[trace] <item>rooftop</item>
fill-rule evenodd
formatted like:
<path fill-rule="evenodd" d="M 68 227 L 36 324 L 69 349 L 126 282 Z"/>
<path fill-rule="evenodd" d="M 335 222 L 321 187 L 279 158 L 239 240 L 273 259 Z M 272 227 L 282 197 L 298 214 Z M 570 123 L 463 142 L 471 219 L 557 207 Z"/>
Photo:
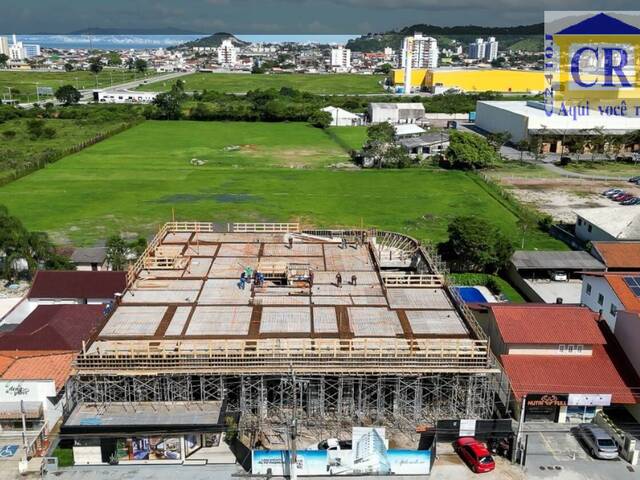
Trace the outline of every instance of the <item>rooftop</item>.
<path fill-rule="evenodd" d="M 33 284 L 28 294 L 28 298 L 53 298 L 64 299 L 81 298 L 88 299 L 92 298 L 99 299 L 114 298 L 115 293 L 122 292 L 126 287 L 126 273 L 111 271 L 38 271 L 34 277 Z"/>
<path fill-rule="evenodd" d="M 515 251 L 511 260 L 516 269 L 522 270 L 604 270 L 604 265 L 588 253 L 584 251 Z"/>
<path fill-rule="evenodd" d="M 39 305 L 19 324 L 12 330 L 0 333 L 0 350 L 36 350 L 80 351 L 82 347 L 82 342 L 90 338 L 104 320 L 104 305 L 59 304 L 57 305 Z"/>
<path fill-rule="evenodd" d="M 640 206 L 620 206 L 616 207 L 604 207 L 575 210 L 576 215 L 596 226 L 610 235 L 614 238 L 622 240 L 640 240 Z"/>
<path fill-rule="evenodd" d="M 50 354 L 20 357 L 15 358 L 4 356 L 0 357 L 0 364 L 4 364 L 8 360 L 9 364 L 0 376 L 4 380 L 53 380 L 56 387 L 56 391 L 61 391 L 72 372 L 75 354 L 71 353 L 55 353 Z"/>
<path fill-rule="evenodd" d="M 640 271 L 640 242 L 622 242 L 613 241 L 609 242 L 591 242 L 595 252 L 603 259 L 605 266 L 609 269 L 623 269 Z"/>
<path fill-rule="evenodd" d="M 76 248 L 71 256 L 71 261 L 76 264 L 81 263 L 94 263 L 101 264 L 105 262 L 106 256 L 106 247 L 90 247 L 86 248 Z"/>
<path fill-rule="evenodd" d="M 635 280 L 640 278 L 640 272 L 625 272 L 613 273 L 609 272 L 601 274 L 597 273 L 591 273 L 588 275 L 603 277 L 609 284 L 615 294 L 622 303 L 625 310 L 635 312 L 640 312 L 640 287 Z M 635 293 L 632 288 L 636 290 Z"/>
<path fill-rule="evenodd" d="M 403 110 L 420 110 L 424 111 L 424 105 L 421 103 L 399 102 L 370 102 L 370 108 L 373 109 L 377 108 L 378 109 Z"/>
<path fill-rule="evenodd" d="M 573 356 L 563 355 L 501 355 L 501 361 L 510 380 L 513 391 L 517 399 L 521 398 L 523 394 L 536 393 L 565 394 L 612 394 L 612 402 L 626 404 L 636 403 L 632 390 L 628 387 L 608 355 L 603 345 L 595 345 L 593 349 L 592 355 Z"/>
<path fill-rule="evenodd" d="M 557 344 L 568 343 L 592 345 L 597 344 L 604 344 L 605 340 L 596 324 L 596 315 L 586 307 L 563 305 L 530 304 L 516 305 L 506 304 L 502 305 L 491 304 L 490 307 L 501 335 L 506 344 Z"/>
<path fill-rule="evenodd" d="M 390 348 L 410 351 L 423 343 L 426 356 L 428 342 L 443 341 L 450 348 L 486 348 L 460 313 L 441 276 L 424 272 L 414 275 L 397 270 L 410 267 L 415 250 L 407 237 L 400 236 L 391 243 L 373 237 L 363 245 L 350 230 L 345 234 L 346 246 L 341 245 L 343 232 L 302 233 L 194 231 L 164 231 L 152 243 L 119 303 L 87 349 L 87 357 L 99 356 L 106 352 L 139 352 L 147 355 L 150 351 L 193 352 L 244 351 L 262 349 L 277 350 L 300 349 L 316 355 L 322 350 L 340 353 L 346 349 Z M 250 283 L 242 290 L 239 285 L 240 274 L 248 269 L 261 272 L 265 277 L 263 284 Z M 335 284 L 338 272 L 342 278 L 342 286 Z M 309 272 L 313 272 L 313 283 L 309 283 Z"/>

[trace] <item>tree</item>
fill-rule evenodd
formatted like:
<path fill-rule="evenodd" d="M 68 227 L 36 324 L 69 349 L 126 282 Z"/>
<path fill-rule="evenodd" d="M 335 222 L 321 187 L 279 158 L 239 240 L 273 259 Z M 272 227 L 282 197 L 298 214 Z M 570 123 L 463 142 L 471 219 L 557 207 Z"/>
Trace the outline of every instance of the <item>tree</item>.
<path fill-rule="evenodd" d="M 70 72 L 74 70 L 74 68 L 75 68 L 73 64 L 69 62 L 68 62 L 64 64 L 64 68 L 66 72 Z"/>
<path fill-rule="evenodd" d="M 89 60 L 89 70 L 97 76 L 103 69 L 103 66 L 101 57 L 94 57 Z"/>
<path fill-rule="evenodd" d="M 486 138 L 489 144 L 494 148 L 498 154 L 502 146 L 509 142 L 512 136 L 510 132 L 503 132 L 489 133 Z"/>
<path fill-rule="evenodd" d="M 3 53 L 0 53 L 0 66 L 4 68 L 5 67 L 6 67 L 8 60 L 9 62 L 10 57 L 7 55 Z"/>
<path fill-rule="evenodd" d="M 136 59 L 134 63 L 134 67 L 136 71 L 140 73 L 144 73 L 148 68 L 148 64 L 146 60 L 142 59 Z"/>
<path fill-rule="evenodd" d="M 315 127 L 324 129 L 330 126 L 332 122 L 333 118 L 331 113 L 326 111 L 321 110 L 317 110 L 310 115 L 308 119 L 308 122 Z"/>
<path fill-rule="evenodd" d="M 56 99 L 65 105 L 70 105 L 75 104 L 79 102 L 82 96 L 80 92 L 76 88 L 71 85 L 63 85 L 56 90 L 55 95 Z"/>
<path fill-rule="evenodd" d="M 107 61 L 110 66 L 118 66 L 122 65 L 122 59 L 119 53 L 115 52 L 109 52 L 106 57 L 107 57 Z"/>
<path fill-rule="evenodd" d="M 483 219 L 475 216 L 458 216 L 453 219 L 448 227 L 449 240 L 439 244 L 438 248 L 441 255 L 448 260 L 456 271 L 468 271 L 494 273 L 505 267 L 513 252 L 513 245 L 505 235 L 497 228 Z"/>
<path fill-rule="evenodd" d="M 520 162 L 522 165 L 523 161 L 523 158 L 524 152 L 528 150 L 529 143 L 528 141 L 523 139 L 518 142 L 517 147 L 520 153 Z"/>
<path fill-rule="evenodd" d="M 156 118 L 160 119 L 175 120 L 180 119 L 182 115 L 181 105 L 182 101 L 182 97 L 173 91 L 158 94 L 152 102 L 156 109 L 157 114 Z"/>
<path fill-rule="evenodd" d="M 43 133 L 45 126 L 45 121 L 41 119 L 31 119 L 26 122 L 27 131 L 32 139 L 37 139 L 41 137 Z"/>
<path fill-rule="evenodd" d="M 390 73 L 393 68 L 393 66 L 389 63 L 385 63 L 379 66 L 378 66 L 377 70 L 381 73 L 387 75 Z"/>
<path fill-rule="evenodd" d="M 133 70 L 135 66 L 135 60 L 131 57 L 130 57 L 126 59 L 125 65 L 128 70 Z"/>
<path fill-rule="evenodd" d="M 489 144 L 487 140 L 479 135 L 472 133 L 452 131 L 450 135 L 450 143 L 446 153 L 446 161 L 451 167 L 465 170 L 470 169 L 479 169 L 488 167 L 498 161 L 499 157 L 494 147 Z"/>
<path fill-rule="evenodd" d="M 367 137 L 369 141 L 376 141 L 384 143 L 389 143 L 394 141 L 395 135 L 395 130 L 393 126 L 388 122 L 381 122 L 383 123 L 374 124 L 367 128 Z"/>
<path fill-rule="evenodd" d="M 127 265 L 127 258 L 128 248 L 126 243 L 120 236 L 114 235 L 107 240 L 106 247 L 106 258 L 112 270 L 121 271 L 125 269 Z"/>

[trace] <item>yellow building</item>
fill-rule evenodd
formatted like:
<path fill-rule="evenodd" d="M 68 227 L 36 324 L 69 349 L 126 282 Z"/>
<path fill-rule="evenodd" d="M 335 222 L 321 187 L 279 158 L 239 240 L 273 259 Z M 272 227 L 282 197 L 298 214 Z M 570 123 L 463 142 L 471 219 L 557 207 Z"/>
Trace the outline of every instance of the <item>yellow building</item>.
<path fill-rule="evenodd" d="M 436 93 L 455 88 L 468 92 L 481 92 L 492 91 L 505 93 L 510 92 L 540 92 L 544 90 L 544 73 L 540 71 L 534 71 L 499 69 L 438 69 L 434 70 L 420 69 L 413 69 L 411 82 L 413 87 Z M 391 80 L 394 86 L 402 86 L 404 82 L 404 69 L 396 69 L 391 72 Z"/>

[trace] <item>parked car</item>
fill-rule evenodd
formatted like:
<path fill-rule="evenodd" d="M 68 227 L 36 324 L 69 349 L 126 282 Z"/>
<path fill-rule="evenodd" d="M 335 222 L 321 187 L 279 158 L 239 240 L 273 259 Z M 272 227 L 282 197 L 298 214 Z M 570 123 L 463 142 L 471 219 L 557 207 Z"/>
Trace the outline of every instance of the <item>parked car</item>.
<path fill-rule="evenodd" d="M 561 281 L 565 282 L 569 280 L 567 272 L 563 271 L 552 271 L 551 270 L 550 275 L 551 280 L 556 281 Z"/>
<path fill-rule="evenodd" d="M 623 194 L 619 194 L 613 197 L 612 200 L 614 200 L 616 202 L 620 202 L 628 200 L 634 197 L 632 194 L 624 193 Z"/>
<path fill-rule="evenodd" d="M 614 188 L 615 189 L 610 189 L 603 193 L 603 195 L 609 198 L 610 198 L 615 195 L 622 193 L 624 193 L 623 190 Z"/>
<path fill-rule="evenodd" d="M 619 455 L 617 445 L 610 435 L 602 428 L 590 423 L 580 424 L 578 428 L 578 434 L 581 440 L 583 441 L 586 448 L 595 458 L 612 460 L 613 459 L 617 459 Z"/>
<path fill-rule="evenodd" d="M 640 201 L 640 199 L 637 197 L 632 196 L 632 197 L 626 200 L 620 202 L 622 206 L 623 205 L 633 205 L 637 204 L 637 201 Z"/>
<path fill-rule="evenodd" d="M 634 176 L 630 178 L 629 177 L 628 182 L 633 183 L 638 183 L 636 182 L 640 181 L 640 176 Z"/>
<path fill-rule="evenodd" d="M 454 450 L 469 467 L 474 473 L 484 473 L 492 471 L 495 469 L 495 462 L 489 451 L 485 445 L 472 437 L 460 437 L 454 443 Z"/>

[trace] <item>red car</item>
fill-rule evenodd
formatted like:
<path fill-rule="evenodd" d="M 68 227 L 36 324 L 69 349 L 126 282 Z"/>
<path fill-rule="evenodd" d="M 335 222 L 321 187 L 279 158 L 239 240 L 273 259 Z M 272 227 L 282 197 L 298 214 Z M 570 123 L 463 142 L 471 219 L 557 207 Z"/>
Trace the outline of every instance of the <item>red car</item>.
<path fill-rule="evenodd" d="M 474 473 L 484 473 L 492 471 L 495 469 L 495 462 L 487 448 L 484 444 L 472 437 L 460 437 L 454 443 L 454 449 L 463 460 L 471 469 Z"/>

